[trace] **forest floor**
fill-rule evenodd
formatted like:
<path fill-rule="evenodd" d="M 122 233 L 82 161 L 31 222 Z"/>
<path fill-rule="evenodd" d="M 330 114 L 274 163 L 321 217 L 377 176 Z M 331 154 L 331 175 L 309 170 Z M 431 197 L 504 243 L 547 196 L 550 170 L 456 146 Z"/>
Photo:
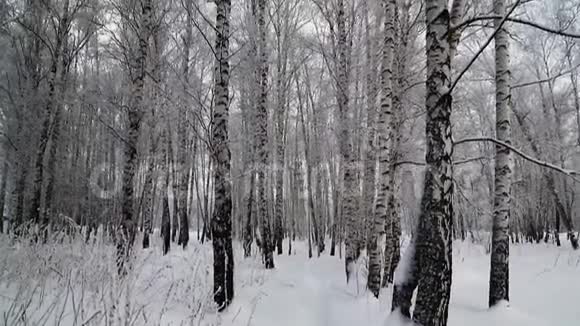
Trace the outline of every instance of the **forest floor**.
<path fill-rule="evenodd" d="M 343 261 L 326 253 L 308 260 L 305 243 L 295 243 L 292 255 L 275 256 L 276 269 L 267 271 L 262 268 L 260 258 L 242 259 L 240 246 L 236 246 L 235 300 L 225 313 L 217 314 L 212 304 L 211 243 L 201 244 L 194 240 L 186 250 L 174 247 L 168 256 L 161 256 L 159 247 L 139 251 L 129 276 L 121 280 L 116 277 L 112 246 L 100 241 L 89 244 L 76 240 L 50 245 L 16 244 L 0 234 L 0 325 L 137 325 L 312 326 L 354 326 L 361 325 L 394 326 L 400 324 L 393 317 L 389 317 L 391 292 L 386 288 L 377 300 L 365 290 L 366 271 L 364 261 L 359 262 L 354 280 L 346 285 Z M 456 242 L 454 246 L 453 281 L 449 319 L 449 326 L 482 326 L 495 325 L 518 326 L 580 326 L 580 253 L 572 251 L 567 242 L 559 248 L 551 244 L 511 245 L 510 304 L 490 311 L 487 307 L 489 257 L 481 245 Z"/>

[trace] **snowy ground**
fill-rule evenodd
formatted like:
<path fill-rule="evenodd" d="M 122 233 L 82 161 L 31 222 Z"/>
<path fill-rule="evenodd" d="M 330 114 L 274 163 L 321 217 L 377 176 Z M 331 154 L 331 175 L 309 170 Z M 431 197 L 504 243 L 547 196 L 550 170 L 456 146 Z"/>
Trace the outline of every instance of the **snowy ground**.
<path fill-rule="evenodd" d="M 0 325 L 137 325 L 314 326 L 393 325 L 399 324 L 387 315 L 390 310 L 390 289 L 385 290 L 378 301 L 365 291 L 365 269 L 359 266 L 357 280 L 346 286 L 343 261 L 325 254 L 319 258 L 307 259 L 304 243 L 295 244 L 296 251 L 293 255 L 276 256 L 276 270 L 264 271 L 258 258 L 236 258 L 236 297 L 225 313 L 218 315 L 212 305 L 211 244 L 200 245 L 195 240 L 185 252 L 175 247 L 167 257 L 161 257 L 159 247 L 139 252 L 132 272 L 126 281 L 118 280 L 114 273 L 113 248 L 101 242 L 85 246 L 80 240 L 48 246 L 13 245 L 6 236 L 0 238 Z M 449 321 L 449 326 L 479 326 L 498 325 L 521 326 L 580 326 L 580 254 L 566 246 L 559 248 L 552 245 L 515 245 L 511 247 L 511 305 L 491 311 L 487 309 L 487 287 L 489 268 L 489 257 L 481 246 L 465 243 L 455 243 L 453 285 Z M 241 254 L 241 249 L 236 245 L 236 254 Z"/>

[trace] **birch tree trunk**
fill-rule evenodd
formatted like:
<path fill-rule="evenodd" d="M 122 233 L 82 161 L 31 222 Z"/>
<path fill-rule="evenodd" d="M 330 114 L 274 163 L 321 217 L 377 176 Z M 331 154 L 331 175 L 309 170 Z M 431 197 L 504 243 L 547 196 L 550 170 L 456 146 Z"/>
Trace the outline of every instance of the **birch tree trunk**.
<path fill-rule="evenodd" d="M 510 150 L 502 146 L 496 145 L 494 206 L 491 252 L 491 262 L 489 286 L 489 306 L 491 307 L 503 300 L 509 301 L 509 230 L 511 191 L 512 159 Z M 506 27 L 501 27 L 495 37 L 496 103 L 496 139 L 511 145 L 510 100 L 510 86 L 509 53 L 509 37 Z M 494 15 L 504 17 L 506 9 L 506 4 L 504 0 L 493 0 Z M 494 19 L 494 27 L 498 29 L 502 19 Z"/>
<path fill-rule="evenodd" d="M 128 113 L 128 118 L 127 143 L 124 150 L 123 177 L 122 178 L 122 214 L 119 233 L 117 235 L 117 261 L 118 273 L 124 276 L 127 272 L 126 263 L 130 255 L 135 236 L 136 228 L 136 220 L 134 212 L 134 180 L 137 168 L 138 161 L 137 148 L 142 118 L 144 113 L 143 106 L 144 87 L 148 49 L 148 43 L 150 31 L 151 17 L 152 7 L 151 0 L 140 0 L 141 14 L 138 39 L 138 49 L 135 60 L 134 71 L 131 82 L 131 93 L 130 103 L 127 109 Z"/>
<path fill-rule="evenodd" d="M 385 225 L 385 244 L 382 287 L 386 287 L 394 281 L 394 272 L 400 260 L 401 212 L 400 188 L 401 182 L 400 168 L 396 163 L 401 157 L 400 145 L 403 125 L 403 106 L 402 99 L 405 95 L 408 84 L 407 77 L 407 56 L 409 33 L 409 3 L 401 5 L 399 14 L 399 7 L 395 1 L 394 10 L 394 20 L 395 47 L 393 67 L 393 95 L 392 99 L 393 115 L 392 121 L 393 131 L 393 140 L 390 162 L 393 178 L 393 187 L 387 210 L 387 222 Z"/>
<path fill-rule="evenodd" d="M 369 244 L 369 263 L 368 286 L 369 290 L 378 298 L 381 280 L 381 248 L 379 245 L 380 236 L 385 232 L 385 224 L 391 225 L 390 221 L 387 221 L 387 200 L 391 198 L 393 174 L 392 167 L 390 163 L 391 159 L 392 142 L 393 136 L 392 119 L 393 115 L 392 108 L 392 68 L 394 48 L 394 16 L 395 5 L 394 1 L 388 0 L 383 1 L 385 13 L 384 22 L 384 36 L 381 79 L 381 104 L 378 121 L 379 131 L 379 166 L 380 184 L 377 199 L 373 227 Z M 386 238 L 389 239 L 393 236 L 387 236 L 391 232 L 390 227 Z"/>
<path fill-rule="evenodd" d="M 154 184 L 158 180 L 154 180 L 156 161 L 156 157 L 159 139 L 156 134 L 156 128 L 154 127 L 150 131 L 150 135 L 149 139 L 150 143 L 148 162 L 144 184 L 143 197 L 144 195 L 143 202 L 142 216 L 143 222 L 143 240 L 142 244 L 144 249 L 148 248 L 150 244 L 150 236 L 153 232 L 154 202 L 156 192 L 156 188 Z M 152 107 L 150 111 L 150 118 L 153 122 L 156 118 L 155 111 L 155 107 Z M 165 159 L 162 155 L 161 159 Z"/>
<path fill-rule="evenodd" d="M 259 75 L 260 81 L 259 102 L 257 107 L 256 124 L 256 151 L 258 162 L 258 199 L 259 215 L 261 226 L 261 245 L 263 258 L 266 269 L 274 268 L 274 263 L 271 230 L 270 227 L 266 192 L 267 186 L 268 146 L 268 137 L 267 133 L 268 121 L 267 103 L 268 91 L 268 55 L 266 50 L 267 42 L 267 32 L 265 19 L 267 0 L 258 0 L 257 16 L 258 24 L 258 40 L 259 64 Z"/>
<path fill-rule="evenodd" d="M 277 60 L 276 66 L 277 70 L 276 77 L 276 91 L 277 97 L 275 115 L 275 156 L 276 160 L 275 167 L 275 209 L 274 238 L 278 256 L 283 253 L 284 226 L 283 221 L 288 214 L 284 214 L 284 183 L 285 151 L 285 139 L 284 135 L 286 127 L 285 119 L 286 101 L 286 81 L 288 54 L 289 49 L 282 39 L 281 23 L 278 20 L 276 29 L 277 51 Z M 280 12 L 276 12 L 276 18 L 280 21 Z M 286 31 L 288 22 L 284 21 L 284 31 Z M 291 36 L 284 34 L 285 39 Z"/>
<path fill-rule="evenodd" d="M 319 226 L 314 205 L 314 190 L 312 173 L 311 169 L 312 167 L 310 151 L 309 133 L 306 128 L 306 124 L 304 116 L 304 105 L 302 99 L 298 78 L 296 78 L 296 85 L 298 101 L 298 114 L 300 115 L 300 119 L 304 141 L 304 151 L 306 175 L 305 178 L 306 184 L 306 188 L 308 192 L 307 204 L 308 216 L 308 226 L 309 248 L 309 257 L 311 257 L 311 229 L 312 227 L 313 234 L 318 256 L 319 257 L 325 246 L 321 242 L 321 238 L 319 230 Z"/>
<path fill-rule="evenodd" d="M 366 246 L 370 248 L 370 243 L 373 227 L 374 217 L 373 213 L 374 211 L 376 186 L 375 187 L 376 162 L 377 160 L 375 150 L 376 126 L 377 106 L 376 108 L 377 87 L 374 46 L 373 47 L 374 35 L 374 30 L 373 26 L 369 21 L 369 8 L 368 0 L 364 2 L 365 19 L 366 65 L 366 105 L 367 113 L 366 136 L 367 145 L 364 163 L 364 174 L 362 212 L 365 219 L 365 230 Z"/>
<path fill-rule="evenodd" d="M 5 160 L 3 165 L 2 176 L 2 180 L 0 184 L 0 234 L 5 232 L 4 231 L 4 214 L 5 206 L 6 192 L 6 188 L 9 170 L 8 162 L 8 158 L 5 157 Z"/>
<path fill-rule="evenodd" d="M 426 22 L 427 26 L 426 37 L 427 63 L 426 127 L 427 143 L 425 181 L 417 235 L 416 252 L 418 260 L 419 280 L 413 320 L 424 326 L 446 325 L 451 288 L 452 260 L 452 243 L 451 238 L 453 185 L 452 178 L 452 136 L 451 125 L 452 97 L 448 92 L 451 84 L 450 63 L 450 47 L 448 38 L 450 17 L 446 0 L 427 0 L 426 5 Z"/>
<path fill-rule="evenodd" d="M 284 179 L 283 177 L 284 173 L 284 164 L 285 150 L 283 133 L 284 135 L 284 110 L 285 102 L 278 101 L 276 113 L 276 153 L 275 176 L 275 185 L 276 189 L 275 196 L 275 212 L 274 237 L 278 255 L 283 254 L 283 245 L 284 229 L 283 225 L 284 209 L 283 193 Z"/>
<path fill-rule="evenodd" d="M 186 168 L 188 143 L 187 134 L 187 111 L 191 108 L 187 99 L 187 89 L 189 86 L 189 76 L 190 66 L 189 59 L 192 40 L 192 19 L 191 15 L 192 11 L 192 0 L 185 0 L 186 17 L 187 21 L 185 34 L 183 38 L 183 54 L 182 63 L 184 88 L 182 98 L 183 107 L 181 107 L 179 112 L 178 133 L 178 147 L 177 151 L 179 164 L 178 195 L 178 206 L 179 228 L 178 245 L 182 245 L 185 250 L 189 241 L 189 217 L 187 204 L 189 168 Z"/>
<path fill-rule="evenodd" d="M 154 147 L 152 143 L 150 153 L 152 154 L 148 159 L 147 170 L 145 171 L 146 175 L 143 187 L 143 207 L 142 211 L 143 227 L 143 236 L 142 245 L 144 249 L 148 248 L 150 244 L 150 234 L 152 233 L 153 205 L 153 198 L 155 193 L 153 185 L 153 179 L 155 163 L 154 160 Z"/>
<path fill-rule="evenodd" d="M 212 159 L 214 163 L 214 204 L 213 217 L 211 221 L 213 242 L 214 266 L 214 299 L 219 311 L 223 311 L 232 301 L 234 294 L 233 274 L 234 270 L 234 261 L 232 245 L 232 223 L 231 219 L 232 209 L 230 171 L 231 159 L 228 134 L 229 88 L 230 75 L 229 60 L 229 45 L 231 0 L 215 0 L 217 8 L 216 13 L 216 42 L 215 46 L 216 58 L 216 65 L 214 79 L 214 108 L 212 124 Z"/>
<path fill-rule="evenodd" d="M 34 163 L 32 190 L 32 195 L 29 218 L 43 229 L 47 228 L 48 220 L 45 212 L 41 212 L 41 199 L 46 169 L 44 165 L 45 158 L 49 141 L 51 137 L 52 123 L 57 100 L 57 94 L 58 72 L 64 67 L 61 67 L 61 57 L 63 53 L 63 44 L 65 39 L 68 35 L 68 12 L 69 0 L 65 0 L 63 5 L 64 13 L 55 27 L 56 31 L 56 38 L 54 47 L 51 53 L 51 64 L 48 79 L 48 97 L 45 107 L 44 114 L 38 146 Z"/>
<path fill-rule="evenodd" d="M 171 243 L 171 223 L 169 207 L 168 189 L 169 179 L 169 172 L 166 168 L 165 179 L 163 183 L 162 190 L 162 205 L 161 228 L 161 235 L 163 243 L 162 250 L 164 256 L 170 251 Z M 167 159 L 165 158 L 166 161 L 164 165 L 167 167 Z"/>
<path fill-rule="evenodd" d="M 252 217 L 253 207 L 255 204 L 254 196 L 255 188 L 255 182 L 256 176 L 252 169 L 249 173 L 249 188 L 248 195 L 246 203 L 247 206 L 246 211 L 246 215 L 244 221 L 243 243 L 244 251 L 244 257 L 251 257 L 251 247 L 253 240 L 253 234 Z"/>
<path fill-rule="evenodd" d="M 345 270 L 347 284 L 354 269 L 354 265 L 360 254 L 361 247 L 359 234 L 360 224 L 359 218 L 356 207 L 358 197 L 356 189 L 358 188 L 357 180 L 356 159 L 352 142 L 350 138 L 349 125 L 351 114 L 349 107 L 349 76 L 348 57 L 350 53 L 349 49 L 348 36 L 346 28 L 346 20 L 345 5 L 343 0 L 339 0 L 337 11 L 337 54 L 338 58 L 337 77 L 337 83 L 336 87 L 340 128 L 338 137 L 342 162 L 342 177 L 344 181 L 343 186 L 342 202 L 340 204 L 342 208 L 341 212 L 346 223 L 345 252 Z"/>
<path fill-rule="evenodd" d="M 168 153 L 168 170 L 170 171 L 171 179 L 171 187 L 173 196 L 171 197 L 172 201 L 173 208 L 171 218 L 171 241 L 175 243 L 177 236 L 177 232 L 179 227 L 178 206 L 179 186 L 179 182 L 177 174 L 177 169 L 175 156 L 174 151 L 174 144 L 173 137 L 170 126 L 168 121 L 167 125 L 167 129 Z M 176 153 L 179 149 L 176 143 Z"/>
<path fill-rule="evenodd" d="M 61 99 L 54 104 L 54 111 L 51 126 L 50 138 L 47 161 L 48 165 L 46 169 L 46 178 L 45 201 L 42 219 L 48 224 L 49 217 L 53 215 L 52 209 L 54 192 L 54 186 L 56 179 L 55 172 L 55 167 L 57 163 L 57 151 L 60 145 L 60 141 L 63 99 L 66 95 L 68 72 L 70 61 L 70 50 L 68 47 L 68 33 L 63 33 L 62 50 L 60 61 L 60 75 L 58 79 L 59 84 L 57 91 Z M 69 10 L 69 2 L 65 1 L 61 20 L 60 24 L 62 29 L 67 29 L 70 23 Z M 88 150 L 90 151 L 90 146 Z"/>

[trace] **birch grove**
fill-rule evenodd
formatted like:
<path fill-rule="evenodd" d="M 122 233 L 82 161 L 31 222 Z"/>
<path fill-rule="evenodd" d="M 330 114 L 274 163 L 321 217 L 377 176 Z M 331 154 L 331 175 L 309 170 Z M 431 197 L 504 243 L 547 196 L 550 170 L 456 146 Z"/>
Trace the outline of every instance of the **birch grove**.
<path fill-rule="evenodd" d="M 486 258 L 487 293 L 476 293 L 494 309 L 523 296 L 513 284 L 520 247 L 576 254 L 579 247 L 580 201 L 580 97 L 578 93 L 580 1 L 543 2 L 516 0 L 391 0 L 375 1 L 353 0 L 133 0 L 0 0 L 0 226 L 0 248 L 5 238 L 15 252 L 28 245 L 58 250 L 75 239 L 111 253 L 116 281 L 139 280 L 146 264 L 160 261 L 159 276 L 179 257 L 193 253 L 174 269 L 177 273 L 205 258 L 203 248 L 210 248 L 210 265 L 193 269 L 211 279 L 210 308 L 200 302 L 188 303 L 195 314 L 210 311 L 224 319 L 248 295 L 237 295 L 260 274 L 265 285 L 289 266 L 313 267 L 339 261 L 330 271 L 341 274 L 341 290 L 351 298 L 369 294 L 389 316 L 426 326 L 451 324 L 458 272 L 463 266 L 466 245 L 475 246 Z M 199 286 L 181 282 L 166 293 L 168 299 L 174 293 Z M 109 304 L 116 312 L 138 308 L 118 302 Z M 303 279 L 280 282 L 292 292 Z"/>

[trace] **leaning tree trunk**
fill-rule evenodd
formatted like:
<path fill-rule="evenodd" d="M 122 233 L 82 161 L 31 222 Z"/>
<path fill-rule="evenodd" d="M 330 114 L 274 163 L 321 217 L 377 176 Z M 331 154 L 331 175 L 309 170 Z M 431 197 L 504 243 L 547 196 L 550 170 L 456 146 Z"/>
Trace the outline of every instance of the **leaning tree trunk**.
<path fill-rule="evenodd" d="M 384 0 L 385 13 L 384 22 L 384 36 L 381 81 L 382 86 L 381 103 L 378 122 L 379 128 L 379 163 L 380 183 L 377 200 L 371 239 L 369 243 L 369 263 L 368 286 L 369 290 L 378 298 L 381 280 L 381 248 L 379 244 L 380 236 L 385 230 L 385 221 L 388 226 L 392 224 L 388 219 L 387 208 L 387 200 L 391 198 L 393 175 L 392 165 L 390 165 L 393 135 L 392 120 L 393 115 L 392 108 L 392 69 L 394 46 L 394 2 L 390 0 Z M 387 242 L 392 238 L 392 230 L 390 226 L 387 230 Z M 385 263 L 390 265 L 390 259 L 386 259 Z"/>
<path fill-rule="evenodd" d="M 491 307 L 503 300 L 509 301 L 509 234 L 511 178 L 512 173 L 511 168 L 512 162 L 511 151 L 503 146 L 496 145 L 495 174 L 494 208 L 491 253 L 491 262 L 489 286 L 489 306 Z M 496 138 L 507 144 L 511 144 L 511 129 L 509 104 L 511 96 L 510 92 L 509 49 L 508 51 L 509 38 L 506 28 L 502 26 L 497 32 L 495 37 L 496 97 Z M 493 4 L 495 15 L 504 17 L 506 9 L 505 0 L 494 0 Z M 496 29 L 500 27 L 501 19 L 494 19 L 494 25 Z"/>
<path fill-rule="evenodd" d="M 214 109 L 212 123 L 212 159 L 214 163 L 214 209 L 211 221 L 213 241 L 214 267 L 214 300 L 218 306 L 218 310 L 222 311 L 230 304 L 234 294 L 233 274 L 234 270 L 234 261 L 232 245 L 232 223 L 231 218 L 232 206 L 230 176 L 231 156 L 229 147 L 228 126 L 230 68 L 229 67 L 229 48 L 230 24 L 229 19 L 231 8 L 231 0 L 216 0 L 216 43 L 215 47 L 216 57 L 216 65 L 214 79 Z"/>
<path fill-rule="evenodd" d="M 134 215 L 134 191 L 133 187 L 138 161 L 137 149 L 142 117 L 144 111 L 142 107 L 143 103 L 144 87 L 148 46 L 148 39 L 150 27 L 152 6 L 151 0 L 141 0 L 141 6 L 142 10 L 139 31 L 139 44 L 135 62 L 135 70 L 132 78 L 131 85 L 132 86 L 130 103 L 127 109 L 128 113 L 128 121 L 127 144 L 125 145 L 122 184 L 122 215 L 120 225 L 120 229 L 116 239 L 117 255 L 117 267 L 119 275 L 124 275 L 128 272 L 125 264 L 129 258 L 136 231 L 136 219 Z"/>
<path fill-rule="evenodd" d="M 256 151 L 259 168 L 257 172 L 258 176 L 258 196 L 259 218 L 261 221 L 261 245 L 264 262 L 266 269 L 274 268 L 274 263 L 271 232 L 269 218 L 266 192 L 267 188 L 267 182 L 266 177 L 268 161 L 268 137 L 267 133 L 268 117 L 267 107 L 268 85 L 268 60 L 266 48 L 267 44 L 267 33 L 265 15 L 267 0 L 259 0 L 257 14 L 258 26 L 259 74 L 260 82 L 259 102 L 257 107 L 256 122 Z"/>
<path fill-rule="evenodd" d="M 448 36 L 450 15 L 447 6 L 448 0 L 427 0 L 426 5 L 426 49 L 427 53 L 426 126 L 427 149 L 426 154 L 426 168 L 423 195 L 416 242 L 412 249 L 414 258 L 407 261 L 407 275 L 396 276 L 401 280 L 398 285 L 404 287 L 417 282 L 418 286 L 415 307 L 412 317 L 413 321 L 424 326 L 438 326 L 447 324 L 448 310 L 451 289 L 452 259 L 452 244 L 451 239 L 453 183 L 452 178 L 452 161 L 451 106 L 452 98 L 449 92 L 451 84 L 450 61 L 450 48 Z M 395 291 L 393 300 L 400 307 L 410 307 L 410 296 L 405 295 L 403 302 L 395 294 L 401 294 Z"/>

